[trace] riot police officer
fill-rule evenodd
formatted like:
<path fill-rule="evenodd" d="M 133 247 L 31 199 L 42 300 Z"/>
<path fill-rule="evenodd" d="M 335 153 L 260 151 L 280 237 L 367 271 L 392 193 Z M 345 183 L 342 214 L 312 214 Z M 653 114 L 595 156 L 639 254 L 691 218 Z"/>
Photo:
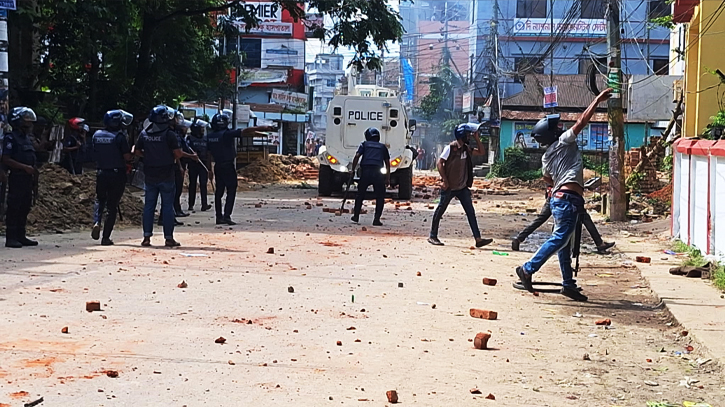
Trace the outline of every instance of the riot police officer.
<path fill-rule="evenodd" d="M 201 198 L 201 211 L 206 211 L 212 208 L 208 203 L 207 192 L 207 184 L 209 177 L 208 170 L 211 166 L 207 144 L 207 130 L 210 126 L 206 121 L 195 119 L 191 125 L 190 132 L 186 139 L 188 146 L 199 156 L 199 162 L 191 162 L 188 166 L 189 181 L 188 202 L 188 210 L 193 211 L 196 199 L 197 182 L 198 180 Z"/>
<path fill-rule="evenodd" d="M 154 215 L 159 195 L 161 195 L 161 211 L 163 219 L 163 227 L 166 247 L 177 247 L 181 245 L 174 238 L 174 213 L 173 202 L 175 190 L 174 169 L 177 160 L 183 157 L 196 159 L 196 155 L 191 155 L 183 152 L 178 145 L 176 134 L 169 127 L 170 121 L 174 120 L 175 111 L 162 105 L 153 108 L 149 115 L 148 119 L 151 124 L 148 128 L 142 131 L 134 148 L 134 153 L 138 156 L 144 158 L 145 192 L 145 203 L 143 217 L 143 228 L 144 238 L 141 245 L 145 247 L 151 246 L 151 237 L 153 233 Z"/>
<path fill-rule="evenodd" d="M 100 245 L 107 246 L 114 245 L 110 237 L 114 227 L 118 210 L 118 206 L 125 190 L 126 178 L 126 164 L 132 160 L 131 149 L 128 142 L 125 129 L 130 125 L 133 119 L 133 115 L 122 110 L 111 110 L 106 113 L 103 120 L 105 129 L 97 131 L 93 136 L 92 141 L 93 153 L 96 163 L 97 169 L 96 192 L 97 196 L 94 209 L 94 224 L 91 235 L 94 240 L 99 240 L 101 228 L 101 219 L 105 208 L 107 212 L 103 229 L 103 236 Z"/>
<path fill-rule="evenodd" d="M 380 142 L 381 135 L 378 129 L 370 127 L 365 132 L 365 139 L 367 140 L 360 145 L 353 161 L 353 165 L 351 177 L 353 177 L 355 169 L 360 161 L 361 167 L 361 175 L 358 184 L 358 191 L 355 203 L 352 221 L 356 223 L 359 221 L 359 217 L 367 189 L 371 184 L 374 190 L 376 201 L 375 218 L 374 216 L 373 226 L 383 226 L 380 219 L 383 211 L 385 198 L 386 186 L 390 184 L 390 159 L 389 152 L 386 146 Z"/>
<path fill-rule="evenodd" d="M 214 171 L 216 183 L 215 201 L 216 217 L 216 224 L 236 225 L 231 216 L 234 205 L 237 187 L 237 177 L 235 165 L 236 152 L 235 139 L 244 136 L 253 135 L 260 131 L 271 131 L 275 128 L 264 126 L 247 128 L 243 129 L 229 130 L 230 116 L 224 112 L 220 112 L 214 115 L 211 125 L 213 132 L 207 136 L 207 145 L 215 163 Z M 222 213 L 222 198 L 226 191 L 226 200 Z"/>
<path fill-rule="evenodd" d="M 13 128 L 12 132 L 3 136 L 2 163 L 10 172 L 8 178 L 8 202 L 6 214 L 6 247 L 13 248 L 21 248 L 25 246 L 37 246 L 38 242 L 27 239 L 26 230 L 27 217 L 31 209 L 33 197 L 33 188 L 37 175 L 35 150 L 29 135 L 33 132 L 33 123 L 38 120 L 33 110 L 25 107 L 17 107 L 12 110 L 9 119 L 10 124 Z"/>
<path fill-rule="evenodd" d="M 175 172 L 175 185 L 176 187 L 174 199 L 174 208 L 176 217 L 189 217 L 188 213 L 183 212 L 180 200 L 183 190 L 183 184 L 185 175 L 190 159 L 183 157 L 177 160 L 177 164 L 174 168 Z M 186 141 L 186 134 L 191 125 L 191 122 L 185 119 L 182 113 L 177 110 L 171 126 L 176 134 L 178 145 L 184 153 L 191 155 L 192 151 L 189 147 Z"/>

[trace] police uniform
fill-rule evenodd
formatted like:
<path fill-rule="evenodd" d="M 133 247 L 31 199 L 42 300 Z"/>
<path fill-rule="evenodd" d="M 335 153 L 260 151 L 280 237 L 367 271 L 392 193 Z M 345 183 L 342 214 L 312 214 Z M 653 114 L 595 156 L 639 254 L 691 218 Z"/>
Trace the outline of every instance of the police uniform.
<path fill-rule="evenodd" d="M 34 179 L 33 175 L 17 168 L 9 168 L 6 220 L 6 240 L 9 244 L 12 241 L 21 242 L 26 240 L 26 231 L 27 217 L 32 206 Z M 28 135 L 24 134 L 19 129 L 4 135 L 2 155 L 22 164 L 34 167 L 36 163 L 36 156 L 32 141 Z"/>
<path fill-rule="evenodd" d="M 369 140 L 362 143 L 359 147 L 357 153 L 363 157 L 360 164 L 361 170 L 361 176 L 358 185 L 358 191 L 355 203 L 354 212 L 354 218 L 359 217 L 366 191 L 369 186 L 373 186 L 376 199 L 375 221 L 379 221 L 383 211 L 386 191 L 385 176 L 381 170 L 386 167 L 386 162 L 390 161 L 389 151 L 385 145 L 377 141 L 371 141 Z"/>
<path fill-rule="evenodd" d="M 82 174 L 83 170 L 83 146 L 80 141 L 80 136 L 77 132 L 72 132 L 63 139 L 63 148 L 70 148 L 79 147 L 78 149 L 64 153 L 62 161 L 62 166 L 68 170 L 72 174 Z"/>
<path fill-rule="evenodd" d="M 96 163 L 97 171 L 96 191 L 97 197 L 94 209 L 94 222 L 100 225 L 103 212 L 107 208 L 107 213 L 103 230 L 103 241 L 109 239 L 114 227 L 120 201 L 125 190 L 126 178 L 126 162 L 123 155 L 130 154 L 131 150 L 124 132 L 118 131 L 99 130 L 93 136 L 92 140 L 93 152 Z"/>
<path fill-rule="evenodd" d="M 188 166 L 189 182 L 188 210 L 193 210 L 196 198 L 197 182 L 198 179 L 201 198 L 202 210 L 208 207 L 207 189 L 208 177 L 208 171 L 202 166 L 201 161 L 210 169 L 210 164 L 207 159 L 208 154 L 207 139 L 206 134 L 199 137 L 193 134 L 188 135 L 186 141 L 188 145 L 198 155 L 200 162 L 191 161 Z"/>
<path fill-rule="evenodd" d="M 235 138 L 241 137 L 241 130 L 217 130 L 208 135 L 207 142 L 208 150 L 212 155 L 215 162 L 214 172 L 216 179 L 215 206 L 217 223 L 225 219 L 230 219 L 234 206 L 237 188 L 237 176 L 234 161 L 236 157 Z M 222 197 L 226 191 L 226 202 L 222 213 Z"/>
<path fill-rule="evenodd" d="M 173 240 L 174 225 L 175 221 L 173 204 L 175 188 L 174 168 L 175 164 L 174 150 L 179 149 L 175 132 L 169 129 L 164 129 L 156 132 L 142 131 L 136 143 L 136 149 L 143 152 L 145 184 L 145 204 L 143 218 L 143 229 L 145 238 L 151 237 L 153 233 L 153 227 L 154 215 L 159 195 L 161 195 L 161 207 L 164 235 L 167 240 Z"/>

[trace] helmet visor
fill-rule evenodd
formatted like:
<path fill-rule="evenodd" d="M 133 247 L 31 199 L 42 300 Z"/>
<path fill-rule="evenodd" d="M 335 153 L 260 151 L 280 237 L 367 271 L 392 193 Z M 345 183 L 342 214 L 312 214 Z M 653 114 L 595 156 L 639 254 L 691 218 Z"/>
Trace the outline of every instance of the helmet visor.
<path fill-rule="evenodd" d="M 37 121 L 37 117 L 35 113 L 32 109 L 28 108 L 22 108 L 18 115 L 19 115 L 20 119 L 26 122 L 35 122 Z"/>
<path fill-rule="evenodd" d="M 121 120 L 121 124 L 124 126 L 130 126 L 132 123 L 134 117 L 132 114 L 125 111 L 121 110 L 121 116 L 122 114 Z"/>

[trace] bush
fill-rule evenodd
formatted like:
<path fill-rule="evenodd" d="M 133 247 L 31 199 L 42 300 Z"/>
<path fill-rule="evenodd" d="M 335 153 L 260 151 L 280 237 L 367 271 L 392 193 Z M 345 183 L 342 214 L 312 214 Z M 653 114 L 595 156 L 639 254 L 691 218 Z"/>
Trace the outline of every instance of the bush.
<path fill-rule="evenodd" d="M 583 165 L 585 169 L 589 169 L 603 176 L 609 176 L 609 165 L 608 161 L 603 159 L 598 163 L 599 160 L 592 159 L 591 156 L 583 155 Z"/>
<path fill-rule="evenodd" d="M 496 178 L 508 178 L 508 177 L 520 179 L 526 181 L 538 179 L 542 177 L 542 169 L 532 170 L 525 170 L 528 166 L 528 158 L 522 149 L 514 147 L 509 147 L 505 149 L 504 161 L 500 161 L 492 165 L 489 177 Z"/>

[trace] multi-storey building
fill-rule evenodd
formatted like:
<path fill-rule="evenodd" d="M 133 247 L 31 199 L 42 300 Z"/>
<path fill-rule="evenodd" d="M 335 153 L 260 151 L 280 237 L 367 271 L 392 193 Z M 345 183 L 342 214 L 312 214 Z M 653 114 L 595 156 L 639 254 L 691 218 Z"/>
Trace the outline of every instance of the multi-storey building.
<path fill-rule="evenodd" d="M 315 56 L 315 61 L 306 65 L 306 72 L 308 85 L 313 88 L 313 96 L 312 117 L 311 124 L 316 138 L 324 139 L 326 133 L 327 121 L 326 112 L 328 104 L 334 96 L 335 89 L 339 80 L 344 77 L 345 73 L 343 65 L 343 56 L 336 54 L 319 54 Z"/>

